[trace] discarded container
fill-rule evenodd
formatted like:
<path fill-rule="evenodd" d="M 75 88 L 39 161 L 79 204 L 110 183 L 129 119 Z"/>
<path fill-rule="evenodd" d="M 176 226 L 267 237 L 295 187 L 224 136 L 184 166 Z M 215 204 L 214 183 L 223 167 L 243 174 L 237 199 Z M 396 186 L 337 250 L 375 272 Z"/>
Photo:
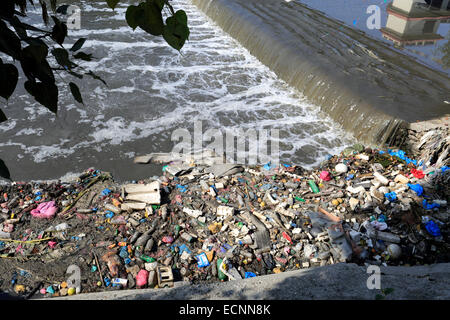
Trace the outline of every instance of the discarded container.
<path fill-rule="evenodd" d="M 218 259 L 217 261 L 218 277 L 220 281 L 224 281 L 227 280 L 227 276 L 221 271 L 221 266 L 223 262 L 223 259 Z"/>
<path fill-rule="evenodd" d="M 320 191 L 319 189 L 313 180 L 308 180 L 308 183 L 314 193 L 319 193 Z"/>
<path fill-rule="evenodd" d="M 396 244 L 390 244 L 387 249 L 390 255 L 393 259 L 398 259 L 401 255 L 401 247 Z"/>

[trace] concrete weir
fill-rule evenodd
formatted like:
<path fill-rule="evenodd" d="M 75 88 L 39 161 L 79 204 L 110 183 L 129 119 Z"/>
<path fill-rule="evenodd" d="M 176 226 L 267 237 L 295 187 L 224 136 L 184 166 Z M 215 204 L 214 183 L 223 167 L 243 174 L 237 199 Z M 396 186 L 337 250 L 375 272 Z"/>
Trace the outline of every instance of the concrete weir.
<path fill-rule="evenodd" d="M 373 145 L 392 144 L 399 128 L 408 128 L 411 123 L 446 117 L 450 112 L 450 105 L 444 101 L 450 101 L 450 82 L 448 76 L 419 63 L 382 42 L 368 37 L 362 32 L 343 25 L 339 22 L 296 2 L 286 2 L 282 0 L 191 0 L 194 4 L 263 63 L 289 84 L 296 88 L 345 129 L 353 134 L 358 141 Z"/>

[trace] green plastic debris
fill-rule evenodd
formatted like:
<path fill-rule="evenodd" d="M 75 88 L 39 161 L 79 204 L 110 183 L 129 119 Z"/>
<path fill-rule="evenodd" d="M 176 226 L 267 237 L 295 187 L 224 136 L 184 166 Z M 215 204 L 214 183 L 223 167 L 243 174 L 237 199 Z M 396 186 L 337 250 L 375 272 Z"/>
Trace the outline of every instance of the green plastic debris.
<path fill-rule="evenodd" d="M 219 280 L 224 281 L 228 278 L 227 277 L 220 269 L 220 267 L 223 261 L 223 259 L 219 259 L 217 260 L 217 264 L 218 276 Z"/>
<path fill-rule="evenodd" d="M 293 198 L 297 201 L 305 202 L 305 200 L 304 199 L 297 196 L 296 196 Z"/>
<path fill-rule="evenodd" d="M 320 191 L 318 187 L 314 181 L 315 180 L 308 180 L 308 183 L 311 188 L 314 194 L 315 193 L 319 193 Z"/>
<path fill-rule="evenodd" d="M 198 225 L 200 225 L 202 227 L 206 227 L 206 224 L 198 220 L 197 221 Z"/>
<path fill-rule="evenodd" d="M 151 263 L 151 262 L 155 262 L 156 260 L 153 258 L 145 255 L 141 255 L 140 258 L 141 259 L 144 261 Z"/>
<path fill-rule="evenodd" d="M 230 202 L 226 199 L 222 197 L 220 197 L 218 198 L 222 201 L 220 202 L 226 203 Z"/>

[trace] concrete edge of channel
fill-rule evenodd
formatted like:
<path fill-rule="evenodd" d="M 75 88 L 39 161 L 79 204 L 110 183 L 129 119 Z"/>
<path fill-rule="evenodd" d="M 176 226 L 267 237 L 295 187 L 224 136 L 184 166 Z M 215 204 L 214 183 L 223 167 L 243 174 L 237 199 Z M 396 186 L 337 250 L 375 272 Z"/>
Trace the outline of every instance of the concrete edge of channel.
<path fill-rule="evenodd" d="M 380 267 L 380 281 L 381 289 L 392 288 L 392 292 L 385 295 L 379 289 L 368 289 L 368 280 L 372 273 L 368 272 L 367 267 L 349 263 L 341 263 L 333 265 L 304 269 L 262 276 L 241 280 L 192 285 L 188 283 L 178 282 L 173 288 L 120 290 L 84 294 L 55 298 L 50 300 L 331 300 L 347 300 L 352 299 L 375 300 L 378 293 L 386 299 L 399 300 L 405 299 L 416 300 L 445 300 L 450 299 L 450 263 L 443 263 L 431 265 L 406 267 L 402 266 L 396 266 Z"/>

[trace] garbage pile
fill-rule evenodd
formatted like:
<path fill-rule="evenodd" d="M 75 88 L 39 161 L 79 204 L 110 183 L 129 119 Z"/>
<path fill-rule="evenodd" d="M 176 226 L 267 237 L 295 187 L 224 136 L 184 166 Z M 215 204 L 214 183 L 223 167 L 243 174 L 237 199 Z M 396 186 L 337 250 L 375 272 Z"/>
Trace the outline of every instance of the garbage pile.
<path fill-rule="evenodd" d="M 162 176 L 136 182 L 121 184 L 114 182 L 110 174 L 90 169 L 72 183 L 16 183 L 1 187 L 0 264 L 0 289 L 13 295 L 29 298 L 62 296 L 88 292 L 137 288 L 153 288 L 172 287 L 180 282 L 195 283 L 237 280 L 290 270 L 347 262 L 382 265 L 417 265 L 450 261 L 449 238 L 449 212 L 448 207 L 450 170 L 448 166 L 428 167 L 410 158 L 401 150 L 379 151 L 356 144 L 339 155 L 331 156 L 313 171 L 289 164 L 252 166 L 222 163 L 220 157 L 200 160 L 182 155 L 158 154 L 140 157 L 139 162 L 165 162 Z"/>

